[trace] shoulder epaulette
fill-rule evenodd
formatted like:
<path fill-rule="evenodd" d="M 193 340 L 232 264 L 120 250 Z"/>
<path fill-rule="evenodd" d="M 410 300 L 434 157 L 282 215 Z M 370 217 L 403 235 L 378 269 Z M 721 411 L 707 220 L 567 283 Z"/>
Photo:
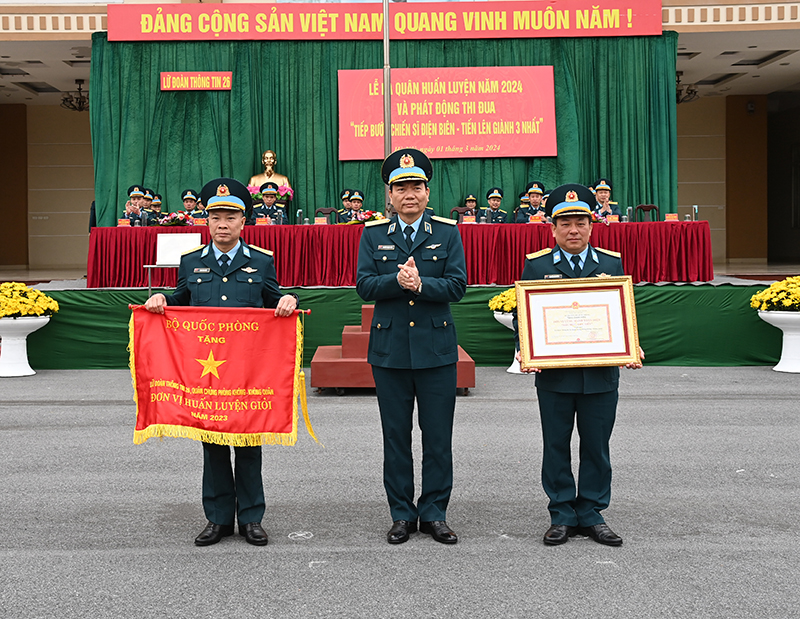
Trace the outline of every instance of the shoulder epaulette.
<path fill-rule="evenodd" d="M 501 212 L 505 214 L 508 213 L 504 210 L 500 209 L 498 209 L 500 213 Z"/>
<path fill-rule="evenodd" d="M 182 255 L 186 255 L 195 252 L 204 248 L 205 247 L 203 244 L 192 249 L 182 252 L 181 256 Z"/>
<path fill-rule="evenodd" d="M 272 250 L 263 249 L 263 248 L 250 244 L 247 246 L 258 251 L 262 253 L 266 254 L 270 256 L 274 256 L 274 254 Z"/>
<path fill-rule="evenodd" d="M 345 210 L 343 207 L 342 209 L 338 209 L 337 212 L 339 213 L 343 213 Z"/>
<path fill-rule="evenodd" d="M 457 220 L 447 218 L 439 216 L 433 215 L 435 216 L 431 216 L 431 219 L 439 222 L 444 223 L 451 225 L 455 225 L 458 223 Z"/>
<path fill-rule="evenodd" d="M 534 259 L 548 254 L 552 252 L 552 248 L 548 248 L 532 253 L 526 255 L 526 259 Z"/>
<path fill-rule="evenodd" d="M 613 201 L 609 201 L 609 204 L 618 205 L 618 202 Z"/>
<path fill-rule="evenodd" d="M 369 227 L 379 225 L 385 224 L 390 222 L 390 219 L 386 218 L 382 219 L 365 222 L 365 227 Z"/>
<path fill-rule="evenodd" d="M 603 248 L 595 247 L 596 250 L 603 253 L 619 258 L 621 258 L 621 254 L 617 252 Z"/>

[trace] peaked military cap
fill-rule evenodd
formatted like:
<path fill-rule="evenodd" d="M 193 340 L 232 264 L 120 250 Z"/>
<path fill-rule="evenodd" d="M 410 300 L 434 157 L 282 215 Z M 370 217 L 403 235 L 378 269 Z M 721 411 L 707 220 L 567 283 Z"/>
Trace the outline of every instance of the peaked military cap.
<path fill-rule="evenodd" d="M 141 185 L 134 185 L 128 188 L 128 196 L 131 197 L 140 196 L 144 196 L 144 191 Z"/>
<path fill-rule="evenodd" d="M 561 216 L 574 215 L 583 215 L 591 217 L 592 207 L 596 202 L 594 196 L 588 187 L 575 183 L 562 185 L 554 189 L 549 195 L 546 207 L 547 214 L 554 219 Z"/>
<path fill-rule="evenodd" d="M 199 197 L 195 191 L 190 189 L 187 189 L 182 192 L 181 196 L 181 200 L 184 200 L 189 199 L 197 201 Z"/>
<path fill-rule="evenodd" d="M 519 198 L 520 202 L 529 203 L 530 203 L 530 199 L 527 192 L 523 192 L 519 194 Z"/>
<path fill-rule="evenodd" d="M 350 189 L 343 189 L 340 194 L 340 200 L 350 199 L 349 198 L 351 191 Z"/>
<path fill-rule="evenodd" d="M 543 195 L 545 191 L 545 185 L 539 181 L 531 181 L 526 187 L 527 193 L 537 193 Z"/>
<path fill-rule="evenodd" d="M 143 196 L 144 198 L 152 200 L 153 199 L 154 191 L 148 188 L 144 188 L 143 191 Z"/>
<path fill-rule="evenodd" d="M 612 187 L 610 181 L 605 178 L 601 178 L 595 182 L 594 187 L 593 187 L 595 191 L 600 190 L 606 190 L 611 191 Z"/>
<path fill-rule="evenodd" d="M 206 206 L 207 211 L 218 209 L 237 210 L 244 212 L 248 205 L 252 204 L 252 199 L 247 187 L 237 180 L 230 178 L 223 177 L 212 180 L 205 184 L 201 191 L 201 200 Z"/>
<path fill-rule="evenodd" d="M 466 196 L 465 201 L 473 201 L 477 202 L 477 199 L 475 195 L 471 193 Z"/>
<path fill-rule="evenodd" d="M 349 200 L 350 199 L 351 201 L 356 200 L 364 202 L 363 201 L 363 192 L 359 190 L 352 190 Z"/>
<path fill-rule="evenodd" d="M 260 190 L 262 194 L 274 195 L 278 195 L 278 185 L 273 182 L 266 182 L 260 186 Z"/>
<path fill-rule="evenodd" d="M 152 201 L 153 205 L 161 205 L 162 203 L 162 196 L 159 194 L 154 194 L 153 197 Z"/>
<path fill-rule="evenodd" d="M 416 149 L 401 149 L 387 157 L 383 163 L 381 171 L 384 183 L 388 185 L 398 182 L 407 181 L 430 181 L 433 175 L 432 165 L 429 158 L 423 153 Z"/>
<path fill-rule="evenodd" d="M 501 188 L 497 187 L 494 187 L 487 191 L 486 198 L 487 200 L 494 197 L 503 198 L 503 192 Z"/>

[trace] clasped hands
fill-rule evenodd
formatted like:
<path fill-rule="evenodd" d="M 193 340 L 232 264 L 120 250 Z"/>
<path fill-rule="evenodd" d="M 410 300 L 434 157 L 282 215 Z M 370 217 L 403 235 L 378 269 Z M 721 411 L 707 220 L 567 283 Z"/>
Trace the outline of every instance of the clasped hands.
<path fill-rule="evenodd" d="M 411 291 L 416 291 L 419 289 L 421 281 L 419 273 L 415 263 L 414 257 L 412 256 L 403 264 L 397 265 L 399 270 L 397 276 L 397 280 L 400 286 Z"/>
<path fill-rule="evenodd" d="M 639 363 L 627 363 L 624 367 L 628 369 L 639 369 L 643 367 L 643 365 L 640 361 Z M 540 373 L 542 370 L 539 368 L 527 368 L 529 369 L 520 368 L 523 373 Z M 519 364 L 521 361 L 521 355 L 518 350 L 515 354 L 515 358 Z M 645 359 L 645 354 L 642 348 L 639 346 L 640 359 Z"/>

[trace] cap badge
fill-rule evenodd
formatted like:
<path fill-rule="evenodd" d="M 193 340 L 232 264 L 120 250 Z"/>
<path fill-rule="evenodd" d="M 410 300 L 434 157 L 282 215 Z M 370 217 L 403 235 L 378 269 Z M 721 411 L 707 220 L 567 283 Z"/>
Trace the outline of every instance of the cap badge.
<path fill-rule="evenodd" d="M 227 185 L 222 184 L 218 186 L 218 187 L 216 195 L 221 197 L 224 196 L 230 196 L 230 192 L 228 187 L 227 186 Z"/>
<path fill-rule="evenodd" d="M 567 202 L 575 202 L 579 201 L 578 196 L 576 192 L 572 190 L 571 190 L 566 193 L 565 200 Z"/>
<path fill-rule="evenodd" d="M 414 167 L 414 160 L 410 154 L 404 154 L 400 159 L 399 164 L 401 168 L 409 168 Z"/>

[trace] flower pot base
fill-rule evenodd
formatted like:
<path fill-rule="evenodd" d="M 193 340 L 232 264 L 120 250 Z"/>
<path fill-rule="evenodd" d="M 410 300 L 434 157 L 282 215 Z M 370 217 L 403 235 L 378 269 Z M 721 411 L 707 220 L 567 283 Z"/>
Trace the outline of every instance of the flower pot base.
<path fill-rule="evenodd" d="M 800 373 L 800 312 L 768 311 L 759 311 L 758 315 L 766 322 L 780 329 L 783 333 L 781 356 L 778 364 L 773 367 L 774 371 L 790 373 Z"/>

